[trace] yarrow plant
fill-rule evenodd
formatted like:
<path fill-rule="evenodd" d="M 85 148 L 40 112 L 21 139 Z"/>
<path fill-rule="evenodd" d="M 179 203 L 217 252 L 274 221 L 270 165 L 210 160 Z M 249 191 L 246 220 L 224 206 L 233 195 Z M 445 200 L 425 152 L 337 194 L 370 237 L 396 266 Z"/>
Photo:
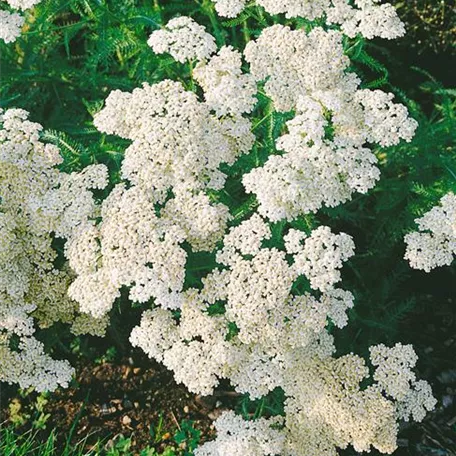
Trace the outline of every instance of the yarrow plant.
<path fill-rule="evenodd" d="M 68 245 L 79 236 L 78 231 L 88 229 L 99 212 L 91 190 L 103 188 L 107 185 L 108 174 L 105 165 L 93 165 L 78 173 L 64 174 L 55 167 L 62 162 L 58 147 L 40 142 L 39 134 L 42 127 L 28 120 L 28 113 L 18 108 L 0 112 L 1 131 L 0 176 L 0 292 L 1 296 L 0 317 L 0 381 L 19 383 L 22 388 L 34 387 L 38 391 L 54 390 L 58 385 L 66 386 L 71 378 L 73 370 L 67 361 L 54 361 L 44 350 L 43 344 L 34 337 L 35 326 L 48 327 L 58 321 L 72 323 L 74 332 L 103 333 L 107 322 L 105 318 L 98 321 L 85 314 L 80 314 L 77 304 L 67 296 L 67 289 L 74 275 L 67 267 L 57 268 L 58 255 L 53 245 L 54 238 L 67 239 Z"/>
<path fill-rule="evenodd" d="M 456 254 L 456 194 L 449 193 L 440 200 L 440 205 L 436 206 L 426 213 L 420 218 L 415 220 L 420 230 L 410 233 L 405 236 L 406 250 L 405 257 L 413 268 L 420 269 L 428 272 L 437 267 L 451 264 Z"/>
<path fill-rule="evenodd" d="M 354 353 L 337 356 L 332 327 L 345 328 L 355 297 L 341 286 L 344 265 L 355 253 L 355 240 L 348 234 L 308 222 L 308 214 L 349 201 L 355 193 L 367 193 L 381 177 L 373 147 L 386 147 L 412 140 L 417 124 L 390 92 L 366 88 L 347 52 L 359 39 L 402 37 L 404 28 L 391 5 L 371 0 L 293 0 L 281 2 L 260 0 L 250 6 L 241 0 L 217 0 L 214 6 L 219 15 L 234 18 L 246 8 L 254 9 L 264 27 L 241 45 L 226 43 L 226 35 L 213 36 L 191 17 L 177 16 L 150 35 L 151 52 L 173 58 L 188 70 L 189 77 L 144 84 L 130 91 L 113 90 L 93 120 L 98 131 L 128 141 L 120 167 L 120 179 L 103 199 L 95 196 L 109 184 L 105 165 L 92 165 L 77 173 L 67 174 L 55 168 L 60 162 L 58 150 L 40 141 L 39 126 L 28 121 L 25 111 L 9 110 L 2 115 L 2 163 L 15 171 L 1 173 L 2 238 L 0 280 L 4 297 L 1 312 L 2 357 L 10 367 L 0 369 L 0 379 L 40 388 L 40 368 L 50 377 L 44 385 L 48 390 L 67 383 L 72 371 L 68 363 L 53 361 L 33 337 L 34 325 L 49 325 L 58 320 L 72 324 L 73 331 L 102 335 L 109 322 L 109 313 L 126 288 L 129 300 L 146 310 L 130 335 L 130 343 L 172 371 L 176 380 L 196 394 L 209 395 L 224 378 L 239 392 L 257 400 L 280 388 L 285 396 L 283 415 L 246 420 L 229 410 L 216 421 L 217 438 L 195 450 L 195 456 L 240 455 L 334 455 L 351 444 L 358 453 L 375 449 L 390 454 L 397 448 L 398 420 L 420 420 L 436 405 L 429 384 L 412 372 L 418 359 L 411 345 L 371 346 L 369 362 Z M 199 283 L 188 284 L 193 258 L 200 253 L 213 261 Z M 261 124 L 269 119 L 282 119 L 269 125 L 270 142 L 261 136 Z M 63 257 L 58 268 L 54 239 L 64 240 Z M 270 15 L 284 15 L 287 25 L 272 19 Z M 207 3 L 212 21 L 216 20 L 211 5 Z M 232 202 L 242 200 L 241 208 Z"/>
<path fill-rule="evenodd" d="M 21 33 L 21 30 L 25 22 L 24 16 L 15 11 L 4 10 L 0 10 L 0 39 L 6 43 L 10 43 L 15 41 Z M 40 0 L 1 0 L 2 4 L 6 4 L 12 9 L 20 11 L 26 11 L 42 1 Z"/>

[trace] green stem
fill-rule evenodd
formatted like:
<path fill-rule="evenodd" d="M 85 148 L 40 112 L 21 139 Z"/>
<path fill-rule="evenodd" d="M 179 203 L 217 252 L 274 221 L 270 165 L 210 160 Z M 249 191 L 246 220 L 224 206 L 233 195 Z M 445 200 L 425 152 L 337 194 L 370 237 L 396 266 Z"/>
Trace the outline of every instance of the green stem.
<path fill-rule="evenodd" d="M 212 2 L 207 0 L 203 0 L 202 7 L 207 14 L 210 20 L 213 29 L 214 29 L 216 41 L 218 46 L 223 46 L 225 43 L 223 31 L 220 27 L 219 22 L 214 12 L 214 8 Z"/>

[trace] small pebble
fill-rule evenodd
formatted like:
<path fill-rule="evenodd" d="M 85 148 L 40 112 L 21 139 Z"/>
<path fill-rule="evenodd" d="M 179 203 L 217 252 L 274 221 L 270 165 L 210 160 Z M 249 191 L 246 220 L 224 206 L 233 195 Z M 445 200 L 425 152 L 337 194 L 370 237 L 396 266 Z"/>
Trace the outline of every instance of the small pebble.
<path fill-rule="evenodd" d="M 103 415 L 108 415 L 112 414 L 116 412 L 116 408 L 109 404 L 104 403 L 100 408 L 100 414 Z"/>
<path fill-rule="evenodd" d="M 212 411 L 207 415 L 211 420 L 215 420 L 222 414 L 222 410 L 221 409 L 217 409 Z"/>

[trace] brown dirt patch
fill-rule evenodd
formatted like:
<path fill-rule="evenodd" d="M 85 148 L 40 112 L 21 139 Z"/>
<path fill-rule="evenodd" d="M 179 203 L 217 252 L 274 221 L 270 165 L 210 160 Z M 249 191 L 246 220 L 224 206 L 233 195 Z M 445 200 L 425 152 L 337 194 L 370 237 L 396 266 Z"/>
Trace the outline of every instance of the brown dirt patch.
<path fill-rule="evenodd" d="M 55 429 L 62 444 L 69 437 L 74 444 L 86 438 L 88 448 L 102 438 L 106 443 L 120 435 L 132 439 L 132 450 L 135 454 L 148 445 L 160 450 L 169 445 L 175 444 L 172 439 L 183 420 L 192 420 L 194 428 L 200 431 L 202 441 L 210 439 L 213 435 L 212 420 L 216 418 L 231 399 L 229 395 L 220 394 L 216 396 L 203 398 L 190 394 L 184 386 L 176 384 L 171 373 L 162 366 L 144 358 L 134 362 L 130 358 L 117 363 L 89 363 L 78 365 L 76 380 L 71 387 L 59 390 L 50 395 L 42 413 L 50 413 L 45 430 L 40 431 L 44 439 L 51 429 Z M 12 387 L 2 390 L 2 421 L 10 420 L 9 402 L 14 401 L 21 404 L 21 410 L 26 411 L 33 408 L 36 398 L 36 393 L 21 397 Z M 25 431 L 31 423 L 23 425 Z"/>

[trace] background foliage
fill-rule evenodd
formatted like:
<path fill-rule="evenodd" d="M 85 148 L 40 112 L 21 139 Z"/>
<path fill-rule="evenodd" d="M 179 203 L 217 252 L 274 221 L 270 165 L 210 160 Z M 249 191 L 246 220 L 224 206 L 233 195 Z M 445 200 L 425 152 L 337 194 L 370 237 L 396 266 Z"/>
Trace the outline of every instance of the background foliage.
<path fill-rule="evenodd" d="M 455 349 L 456 308 L 452 300 L 456 293 L 456 267 L 441 268 L 429 274 L 413 271 L 403 259 L 404 249 L 403 236 L 414 227 L 414 219 L 428 210 L 448 191 L 456 191 L 456 94 L 449 72 L 454 54 L 450 39 L 456 23 L 450 3 L 413 0 L 396 4 L 411 33 L 401 42 L 385 43 L 381 41 L 366 42 L 360 38 L 345 41 L 345 49 L 368 88 L 381 88 L 395 93 L 399 101 L 406 104 L 420 125 L 413 142 L 377 151 L 382 173 L 381 182 L 367 195 L 356 195 L 351 202 L 301 219 L 296 224 L 307 230 L 322 223 L 353 235 L 357 246 L 356 254 L 343 273 L 345 288 L 355 292 L 356 303 L 350 314 L 350 326 L 334 333 L 341 353 L 354 352 L 365 356 L 369 345 L 377 343 L 409 342 L 414 344 L 420 357 L 421 376 L 431 381 L 438 397 L 447 394 L 448 384 L 438 379 L 455 368 L 451 353 Z M 219 20 L 209 0 L 71 0 L 65 1 L 45 0 L 28 13 L 28 29 L 14 44 L 0 45 L 1 61 L 0 107 L 21 107 L 31 112 L 30 119 L 44 125 L 43 139 L 59 145 L 65 158 L 63 169 L 70 171 L 95 163 L 106 163 L 110 168 L 111 185 L 119 181 L 119 168 L 127 141 L 101 134 L 93 126 L 92 119 L 112 89 L 130 91 L 144 82 L 154 83 L 165 78 L 181 81 L 189 90 L 196 90 L 191 77 L 191 66 L 177 63 L 168 56 L 155 56 L 147 44 L 148 35 L 178 13 L 191 16 L 204 25 L 216 37 L 218 46 L 228 42 L 242 48 L 248 40 L 255 38 L 265 26 L 280 22 L 309 28 L 310 22 L 266 17 L 260 8 L 251 6 L 235 20 Z M 41 332 L 40 336 L 55 352 L 73 361 L 90 360 L 118 362 L 124 356 L 133 356 L 127 340 L 131 328 L 138 322 L 141 308 L 134 308 L 126 299 L 120 299 L 111 315 L 112 325 L 107 338 L 74 337 L 63 324 Z M 288 115 L 273 112 L 267 100 L 260 94 L 253 122 L 258 141 L 252 152 L 227 171 L 227 192 L 213 193 L 212 198 L 228 204 L 237 222 L 254 209 L 255 201 L 243 193 L 239 175 L 264 162 L 273 149 L 275 140 L 283 131 Z M 278 391 L 259 403 L 243 397 L 236 402 L 240 413 L 257 415 L 280 412 L 280 395 Z M 196 285 L 213 266 L 214 258 L 209 254 L 191 254 L 187 285 Z M 6 429 L 2 435 L 1 454 L 33 454 L 24 450 L 29 435 L 13 448 L 14 433 Z M 285 225 L 278 223 L 272 227 L 277 240 Z M 35 454 L 52 455 L 52 451 L 38 446 Z M 41 445 L 53 445 L 54 434 L 49 435 Z M 17 394 L 10 387 L 5 397 Z"/>

